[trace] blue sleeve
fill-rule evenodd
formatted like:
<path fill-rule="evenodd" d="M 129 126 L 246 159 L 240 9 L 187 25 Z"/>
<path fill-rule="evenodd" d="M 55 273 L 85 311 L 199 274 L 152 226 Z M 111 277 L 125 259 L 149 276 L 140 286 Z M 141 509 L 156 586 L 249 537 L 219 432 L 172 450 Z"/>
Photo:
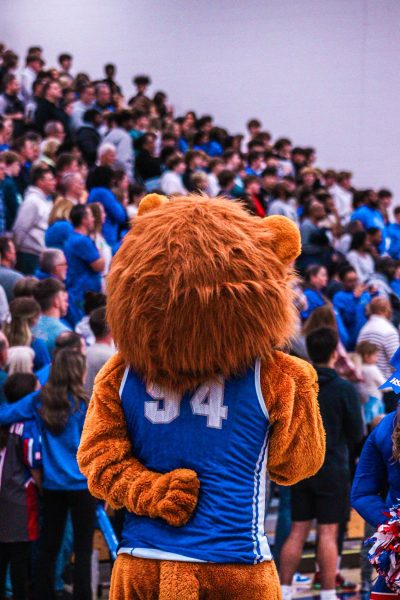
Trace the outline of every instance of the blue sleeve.
<path fill-rule="evenodd" d="M 304 294 L 307 300 L 307 308 L 301 312 L 301 316 L 302 320 L 306 320 L 316 308 L 324 305 L 325 303 L 323 299 L 312 289 L 305 289 Z"/>
<path fill-rule="evenodd" d="M 22 437 L 24 461 L 27 467 L 34 469 L 39 469 L 42 465 L 42 459 L 41 438 L 39 430 L 35 421 L 25 421 Z"/>
<path fill-rule="evenodd" d="M 383 513 L 388 508 L 384 500 L 384 496 L 387 485 L 387 468 L 383 457 L 376 443 L 376 433 L 377 429 L 374 429 L 368 438 L 363 448 L 357 467 L 351 493 L 351 505 L 367 522 L 376 527 L 388 519 Z"/>
<path fill-rule="evenodd" d="M 36 393 L 32 393 L 12 405 L 7 403 L 0 405 L 0 425 L 6 425 L 16 422 L 25 421 L 35 417 L 35 403 Z"/>
<path fill-rule="evenodd" d="M 346 328 L 343 322 L 343 320 L 338 310 L 334 309 L 335 316 L 338 330 L 338 334 L 341 342 L 346 349 L 348 345 L 349 344 L 350 338 Z"/>
<path fill-rule="evenodd" d="M 108 218 L 109 218 L 116 223 L 120 224 L 124 224 L 127 220 L 127 215 L 125 209 L 116 198 L 111 191 L 106 190 L 102 193 L 100 190 L 96 190 L 89 196 L 88 203 L 99 202 L 103 205 L 106 212 Z"/>
<path fill-rule="evenodd" d="M 31 346 L 35 353 L 34 362 L 34 371 L 39 370 L 43 368 L 43 367 L 51 362 L 50 355 L 46 343 L 41 339 L 36 338 L 32 341 Z"/>
<path fill-rule="evenodd" d="M 75 244 L 74 249 L 77 255 L 85 262 L 90 264 L 100 258 L 100 255 L 98 250 L 94 243 L 90 238 L 82 235 L 78 242 Z"/>

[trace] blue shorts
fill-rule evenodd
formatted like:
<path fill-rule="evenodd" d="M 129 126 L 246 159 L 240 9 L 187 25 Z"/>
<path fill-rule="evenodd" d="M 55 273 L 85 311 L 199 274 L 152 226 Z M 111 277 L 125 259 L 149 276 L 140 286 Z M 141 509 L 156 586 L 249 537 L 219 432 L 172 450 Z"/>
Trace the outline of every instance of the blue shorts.
<path fill-rule="evenodd" d="M 380 576 L 375 583 L 372 591 L 370 597 L 371 600 L 386 600 L 391 599 L 400 598 L 400 595 L 393 593 L 386 585 L 384 579 Z"/>

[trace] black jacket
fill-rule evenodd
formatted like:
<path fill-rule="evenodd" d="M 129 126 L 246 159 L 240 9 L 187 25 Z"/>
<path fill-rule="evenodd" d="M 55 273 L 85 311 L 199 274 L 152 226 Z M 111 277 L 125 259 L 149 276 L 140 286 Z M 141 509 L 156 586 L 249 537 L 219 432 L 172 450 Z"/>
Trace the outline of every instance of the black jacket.
<path fill-rule="evenodd" d="M 316 367 L 319 387 L 318 401 L 323 422 L 326 433 L 326 455 L 324 463 L 318 474 L 327 473 L 349 472 L 349 446 L 362 440 L 364 433 L 364 429 L 359 398 L 355 387 L 349 382 L 338 376 L 335 370 L 325 367 Z"/>
<path fill-rule="evenodd" d="M 37 107 L 35 112 L 34 121 L 35 126 L 39 133 L 43 134 L 46 123 L 50 121 L 61 121 L 63 124 L 67 138 L 70 134 L 69 125 L 69 117 L 63 110 L 53 103 L 44 98 L 40 98 L 37 103 Z"/>
<path fill-rule="evenodd" d="M 95 164 L 97 156 L 97 149 L 100 143 L 101 137 L 97 130 L 93 126 L 84 125 L 77 130 L 76 137 L 76 141 L 79 148 L 81 150 L 82 156 L 87 163 L 90 168 Z"/>

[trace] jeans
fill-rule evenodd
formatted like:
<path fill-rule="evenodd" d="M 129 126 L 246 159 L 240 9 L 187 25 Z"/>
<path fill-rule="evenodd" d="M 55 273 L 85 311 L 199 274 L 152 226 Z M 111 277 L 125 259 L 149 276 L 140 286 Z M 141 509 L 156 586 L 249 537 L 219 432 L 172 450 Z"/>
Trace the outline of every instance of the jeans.
<path fill-rule="evenodd" d="M 61 546 L 68 512 L 70 509 L 73 531 L 73 548 L 75 556 L 74 573 L 74 589 L 73 596 L 74 600 L 92 600 L 91 583 L 91 556 L 96 514 L 96 501 L 87 490 L 61 491 L 43 489 L 43 523 L 41 551 L 37 574 L 36 587 L 36 600 L 54 600 L 54 579 L 56 558 Z"/>

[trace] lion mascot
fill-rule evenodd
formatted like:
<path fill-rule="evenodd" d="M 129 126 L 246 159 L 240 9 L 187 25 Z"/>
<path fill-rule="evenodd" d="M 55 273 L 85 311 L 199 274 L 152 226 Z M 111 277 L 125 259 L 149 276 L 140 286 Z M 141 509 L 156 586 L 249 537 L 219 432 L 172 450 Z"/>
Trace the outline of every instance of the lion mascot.
<path fill-rule="evenodd" d="M 117 558 L 113 569 L 110 600 L 223 600 L 278 600 L 281 596 L 278 577 L 264 529 L 267 478 L 288 486 L 315 473 L 323 463 L 325 445 L 323 428 L 318 408 L 316 374 L 309 364 L 279 351 L 293 334 L 297 316 L 293 301 L 294 274 L 291 265 L 300 252 L 299 229 L 288 219 L 276 216 L 263 219 L 249 215 L 240 204 L 226 200 L 193 196 L 172 198 L 151 194 L 143 199 L 135 222 L 114 259 L 108 281 L 108 319 L 118 351 L 97 376 L 77 458 L 93 495 L 127 511 Z"/>

